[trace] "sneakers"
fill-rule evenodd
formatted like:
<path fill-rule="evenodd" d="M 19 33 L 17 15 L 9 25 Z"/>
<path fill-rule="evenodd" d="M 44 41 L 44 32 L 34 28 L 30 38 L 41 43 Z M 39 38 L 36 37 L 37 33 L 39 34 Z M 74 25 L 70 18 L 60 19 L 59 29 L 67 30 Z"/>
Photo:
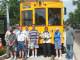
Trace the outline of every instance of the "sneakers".
<path fill-rule="evenodd" d="M 35 55 L 35 58 L 37 58 L 37 55 Z"/>
<path fill-rule="evenodd" d="M 33 58 L 35 56 L 33 55 L 30 57 Z"/>
<path fill-rule="evenodd" d="M 59 60 L 61 60 L 61 56 L 60 55 Z"/>
<path fill-rule="evenodd" d="M 10 57 L 9 60 L 13 60 L 13 57 Z"/>
<path fill-rule="evenodd" d="M 58 56 L 56 56 L 55 59 L 58 59 Z"/>
<path fill-rule="evenodd" d="M 17 58 L 15 56 L 13 60 L 17 60 Z"/>
<path fill-rule="evenodd" d="M 29 55 L 26 56 L 29 57 Z"/>

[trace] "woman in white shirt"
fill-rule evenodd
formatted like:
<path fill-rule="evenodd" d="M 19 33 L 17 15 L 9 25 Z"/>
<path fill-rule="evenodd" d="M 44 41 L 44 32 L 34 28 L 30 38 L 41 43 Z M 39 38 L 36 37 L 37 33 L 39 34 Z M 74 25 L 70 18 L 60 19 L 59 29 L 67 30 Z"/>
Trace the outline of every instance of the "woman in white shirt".
<path fill-rule="evenodd" d="M 45 27 L 45 31 L 42 33 L 43 43 L 43 53 L 46 58 L 46 54 L 49 58 L 51 56 L 51 52 L 50 39 L 50 33 L 48 31 L 48 27 Z"/>

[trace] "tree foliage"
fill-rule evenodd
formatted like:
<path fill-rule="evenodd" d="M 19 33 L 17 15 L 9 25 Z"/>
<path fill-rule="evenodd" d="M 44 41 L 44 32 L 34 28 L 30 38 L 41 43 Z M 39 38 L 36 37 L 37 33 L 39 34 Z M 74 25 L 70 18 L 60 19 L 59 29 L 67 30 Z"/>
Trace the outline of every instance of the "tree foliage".
<path fill-rule="evenodd" d="M 19 11 L 20 13 L 19 8 L 19 1 L 17 0 L 12 0 L 6 1 L 8 0 L 2 0 L 2 3 L 0 9 L 1 7 L 0 14 L 1 15 L 6 15 L 6 4 L 8 4 L 9 8 L 9 12 L 10 20 L 10 24 L 13 25 L 19 23 L 19 15 L 20 15 Z"/>
<path fill-rule="evenodd" d="M 19 23 L 19 15 L 20 15 L 19 11 L 20 13 L 19 8 L 19 4 L 18 0 L 10 0 L 9 5 L 10 9 L 9 7 L 10 18 L 12 22 L 11 25 L 13 25 Z"/>
<path fill-rule="evenodd" d="M 80 24 L 80 0 L 76 1 L 73 1 L 73 4 L 76 5 L 77 8 L 76 9 L 74 12 L 70 12 L 68 20 L 68 22 L 72 24 L 72 25 L 75 24 L 75 25 Z"/>

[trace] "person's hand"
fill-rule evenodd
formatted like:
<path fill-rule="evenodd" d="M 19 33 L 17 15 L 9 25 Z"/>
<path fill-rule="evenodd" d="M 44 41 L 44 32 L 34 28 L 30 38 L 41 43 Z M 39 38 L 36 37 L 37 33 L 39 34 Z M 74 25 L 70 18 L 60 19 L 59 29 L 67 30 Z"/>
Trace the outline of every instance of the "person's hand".
<path fill-rule="evenodd" d="M 23 44 L 26 46 L 26 43 Z"/>
<path fill-rule="evenodd" d="M 51 32 L 53 32 L 53 29 L 51 29 Z"/>
<path fill-rule="evenodd" d="M 38 39 L 36 42 L 37 46 L 38 44 Z"/>

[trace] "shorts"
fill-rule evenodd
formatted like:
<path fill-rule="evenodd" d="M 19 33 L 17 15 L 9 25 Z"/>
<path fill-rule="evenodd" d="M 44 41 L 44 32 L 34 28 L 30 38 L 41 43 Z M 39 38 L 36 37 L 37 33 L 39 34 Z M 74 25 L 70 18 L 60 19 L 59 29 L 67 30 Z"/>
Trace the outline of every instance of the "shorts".
<path fill-rule="evenodd" d="M 61 49 L 61 41 L 59 40 L 60 41 L 56 41 L 54 42 L 55 46 L 55 49 Z"/>
<path fill-rule="evenodd" d="M 24 48 L 24 41 L 18 41 L 18 50 L 23 50 Z"/>
<path fill-rule="evenodd" d="M 11 51 L 17 51 L 17 50 L 16 46 L 10 46 L 9 49 Z"/>
<path fill-rule="evenodd" d="M 35 40 L 33 41 L 31 41 L 30 44 L 30 49 L 39 48 L 39 46 L 36 42 Z"/>

